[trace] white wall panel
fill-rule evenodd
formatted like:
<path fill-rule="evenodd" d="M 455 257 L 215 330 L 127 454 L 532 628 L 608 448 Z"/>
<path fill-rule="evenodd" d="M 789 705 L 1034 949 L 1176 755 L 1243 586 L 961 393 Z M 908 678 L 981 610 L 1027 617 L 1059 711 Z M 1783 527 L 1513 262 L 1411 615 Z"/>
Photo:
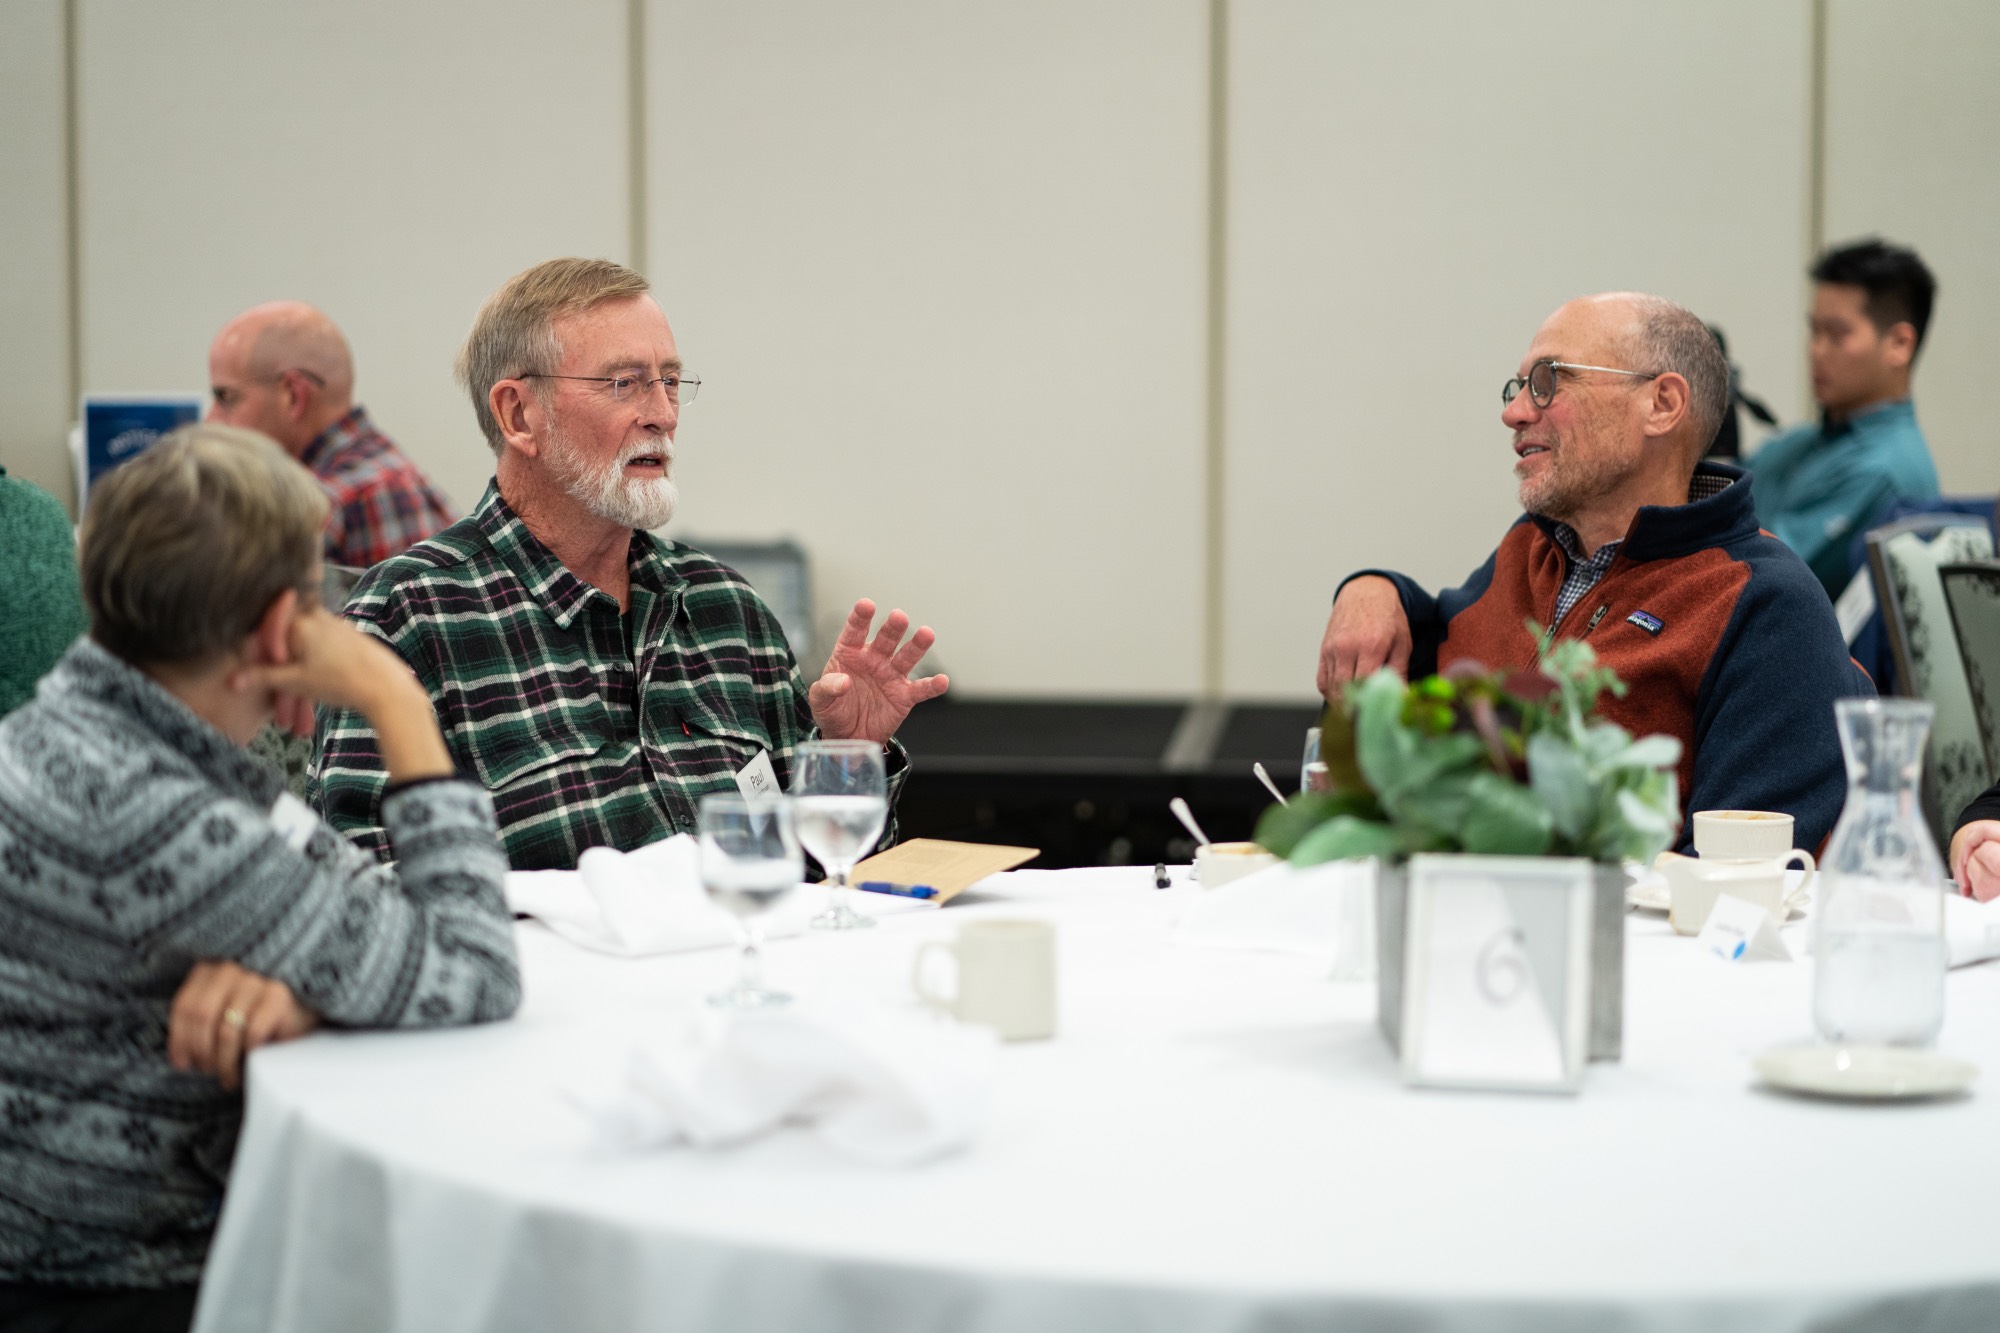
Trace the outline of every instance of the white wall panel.
<path fill-rule="evenodd" d="M 1826 231 L 1830 243 L 1874 233 L 1917 249 L 1939 280 L 1939 298 L 1912 387 L 1920 419 L 1947 492 L 1992 492 L 2000 488 L 2000 418 L 1996 418 L 1993 380 L 2000 347 L 1993 314 L 2000 300 L 2000 8 L 1986 0 L 1930 0 L 1922 5 L 1883 0 L 1831 0 L 1828 23 Z"/>
<path fill-rule="evenodd" d="M 706 385 L 682 421 L 683 531 L 700 536 L 797 536 L 813 553 L 821 617 L 863 593 L 907 607 L 940 631 L 934 659 L 965 693 L 1146 694 L 1193 691 L 1200 679 L 1207 9 L 1199 0 L 1048 0 L 991 7 L 904 0 L 860 6 L 659 3 L 648 6 L 650 268 L 685 355 Z"/>
<path fill-rule="evenodd" d="M 1392 6 L 1293 0 L 1232 0 L 1230 40 L 1230 164 L 1225 683 L 1228 694 L 1308 697 L 1331 592 L 1343 573 L 1373 564 L 1402 569 L 1434 586 L 1462 581 L 1518 512 L 1498 394 L 1543 317 L 1568 298 L 1597 290 L 1634 287 L 1675 298 L 1724 328 L 1753 388 L 1789 404 L 1801 379 L 1805 247 L 1808 22 L 1803 2 L 1748 6 L 1716 0 L 1660 5 L 1562 0 L 1526 8 L 1428 0 Z"/>
<path fill-rule="evenodd" d="M 943 633 L 937 658 L 968 692 L 1164 694 L 1200 686 L 1208 19 L 1206 0 L 1042 0 L 1002 8 L 892 0 L 864 6 L 649 0 L 645 259 L 691 360 L 710 381 L 683 428 L 684 531 L 725 537 L 795 534 L 814 550 L 823 610 L 862 592 L 909 606 Z M 1802 328 L 1806 291 L 1808 2 L 1548 3 L 1529 12 L 1446 0 L 1387 6 L 1321 0 L 1230 0 L 1224 687 L 1234 695 L 1305 696 L 1329 590 L 1343 571 L 1376 562 L 1455 582 L 1489 549 L 1514 509 L 1496 390 L 1548 309 L 1583 290 L 1637 285 L 1685 300 L 1726 327 L 1749 386 L 1794 418 L 1806 409 Z M 630 257 L 626 2 L 285 5 L 78 0 L 82 377 L 93 390 L 201 387 L 212 332 L 244 305 L 287 294 L 324 304 L 355 341 L 362 399 L 464 505 L 491 469 L 448 365 L 478 303 L 512 271 L 559 253 Z M 1944 291 L 1917 393 L 1948 489 L 1999 487 L 1983 373 L 1995 348 L 1979 313 L 2000 291 L 1991 219 L 2000 213 L 2000 11 L 1980 0 L 1829 0 L 1826 232 L 1834 240 L 1874 230 L 1916 244 L 1937 267 Z M 62 3 L 0 5 L 0 217 L 9 260 L 0 270 L 0 458 L 68 497 Z"/>
<path fill-rule="evenodd" d="M 356 352 L 358 397 L 462 508 L 476 501 L 493 463 L 449 371 L 478 304 L 509 275 L 543 258 L 576 253 L 624 258 L 628 235 L 625 5 L 618 0 L 581 0 L 557 8 L 529 0 L 465 0 L 418 4 L 368 0 L 309 6 L 227 3 L 157 5 L 80 0 L 84 387 L 99 390 L 205 388 L 207 344 L 230 315 L 261 300 L 292 296 L 322 305 L 345 330 Z"/>
<path fill-rule="evenodd" d="M 69 399 L 64 128 L 64 48 L 61 0 L 13 0 L 0 6 L 0 183 L 0 236 L 6 251 L 0 263 L 0 465 L 73 505 L 73 475 L 63 443 L 75 406 Z"/>

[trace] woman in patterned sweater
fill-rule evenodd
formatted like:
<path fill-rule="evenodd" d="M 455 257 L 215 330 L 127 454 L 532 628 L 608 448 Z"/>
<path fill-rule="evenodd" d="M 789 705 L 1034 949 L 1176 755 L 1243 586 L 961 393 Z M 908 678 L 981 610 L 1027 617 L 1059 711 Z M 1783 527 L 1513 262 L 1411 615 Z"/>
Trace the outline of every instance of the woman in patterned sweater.
<path fill-rule="evenodd" d="M 380 1027 L 445 1025 L 505 1018 L 518 1005 L 518 973 L 501 888 L 505 865 L 485 791 L 455 777 L 425 693 L 397 658 L 318 606 L 323 496 L 309 475 L 261 435 L 202 425 L 177 432 L 99 483 L 84 523 L 80 568 L 92 626 L 41 684 L 35 699 L 0 722 L 0 1326 L 186 1328 L 243 1112 L 238 1085 L 246 1051 L 326 1023 Z M 279 777 L 240 749 L 267 721 L 317 702 L 360 710 L 379 731 L 392 779 L 381 812 L 395 839 L 395 870 L 349 845 L 283 790 Z"/>

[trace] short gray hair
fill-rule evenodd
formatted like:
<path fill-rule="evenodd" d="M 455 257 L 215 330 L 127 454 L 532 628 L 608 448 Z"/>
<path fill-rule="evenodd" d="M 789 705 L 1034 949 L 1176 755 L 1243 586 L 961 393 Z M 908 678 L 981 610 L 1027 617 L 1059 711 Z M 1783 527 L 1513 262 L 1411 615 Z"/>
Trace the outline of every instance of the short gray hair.
<path fill-rule="evenodd" d="M 284 589 L 296 589 L 308 605 L 318 600 L 320 555 L 328 500 L 314 477 L 268 437 L 246 429 L 202 422 L 176 430 L 93 485 L 80 534 L 80 576 L 93 639 L 113 655 L 141 667 L 199 664 L 241 643 Z"/>
<path fill-rule="evenodd" d="M 567 258 L 543 262 L 509 279 L 481 308 L 456 361 L 455 376 L 470 395 L 480 427 L 496 457 L 504 450 L 504 438 L 488 402 L 491 389 L 498 382 L 528 374 L 554 374 L 563 354 L 554 330 L 555 320 L 593 308 L 603 302 L 646 294 L 651 288 L 644 275 L 610 260 Z M 538 384 L 537 395 L 546 396 Z"/>
<path fill-rule="evenodd" d="M 1730 404 L 1729 373 L 1726 358 L 1706 324 L 1686 308 L 1658 296 L 1640 295 L 1634 298 L 1636 348 L 1634 359 L 1652 373 L 1679 373 L 1690 386 L 1690 416 L 1701 453 L 1705 454 L 1713 442 Z"/>

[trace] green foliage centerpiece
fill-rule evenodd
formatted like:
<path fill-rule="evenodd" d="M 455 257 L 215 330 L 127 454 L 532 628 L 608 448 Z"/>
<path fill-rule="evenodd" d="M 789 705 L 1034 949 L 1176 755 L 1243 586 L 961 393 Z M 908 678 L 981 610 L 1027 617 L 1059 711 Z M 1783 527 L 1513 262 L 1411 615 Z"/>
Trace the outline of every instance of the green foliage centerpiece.
<path fill-rule="evenodd" d="M 1387 668 L 1353 684 L 1324 711 L 1321 750 L 1332 786 L 1270 808 L 1258 823 L 1256 841 L 1299 866 L 1372 855 L 1392 863 L 1422 852 L 1581 857 L 1613 865 L 1626 858 L 1648 862 L 1671 842 L 1680 820 L 1675 775 L 1682 745 L 1667 735 L 1638 738 L 1594 714 L 1600 693 L 1622 696 L 1626 688 L 1580 639 L 1548 644 L 1532 621 L 1528 629 L 1546 644 L 1536 669 L 1505 675 L 1468 662 L 1409 685 Z"/>

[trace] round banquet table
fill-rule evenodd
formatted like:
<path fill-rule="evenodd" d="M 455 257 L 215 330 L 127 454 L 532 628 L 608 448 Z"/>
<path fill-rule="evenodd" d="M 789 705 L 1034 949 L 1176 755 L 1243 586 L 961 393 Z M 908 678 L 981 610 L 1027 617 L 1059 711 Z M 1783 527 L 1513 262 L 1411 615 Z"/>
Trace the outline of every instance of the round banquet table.
<path fill-rule="evenodd" d="M 322 1034 L 253 1057 L 245 1133 L 206 1276 L 197 1329 L 222 1330 L 921 1330 L 1669 1329 L 2000 1328 L 2000 997 L 2000 964 L 1952 972 L 1940 1050 L 1978 1062 L 1987 1082 L 1956 1100 L 1870 1105 L 1798 1099 L 1757 1086 L 1750 1058 L 1769 1045 L 1810 1039 L 1810 962 L 1720 962 L 1653 916 L 1629 916 L 1625 1058 L 1590 1067 L 1580 1096 L 1408 1089 L 1375 1026 L 1373 984 L 1331 981 L 1311 958 L 1173 943 L 1170 932 L 1200 888 L 1153 889 L 1148 867 L 998 875 L 963 902 L 885 917 L 872 932 L 778 940 L 766 956 L 771 980 L 800 994 L 906 1001 L 914 949 L 982 914 L 1048 918 L 1058 927 L 1060 1026 L 1055 1039 L 1003 1048 L 982 1134 L 971 1151 L 908 1169 L 857 1165 L 796 1128 L 726 1151 L 605 1148 L 566 1092 L 612 1079 L 639 1038 L 680 1023 L 736 964 L 728 949 L 629 961 L 585 952 L 530 922 L 518 927 L 526 1000 L 514 1022 L 442 1033 Z"/>

